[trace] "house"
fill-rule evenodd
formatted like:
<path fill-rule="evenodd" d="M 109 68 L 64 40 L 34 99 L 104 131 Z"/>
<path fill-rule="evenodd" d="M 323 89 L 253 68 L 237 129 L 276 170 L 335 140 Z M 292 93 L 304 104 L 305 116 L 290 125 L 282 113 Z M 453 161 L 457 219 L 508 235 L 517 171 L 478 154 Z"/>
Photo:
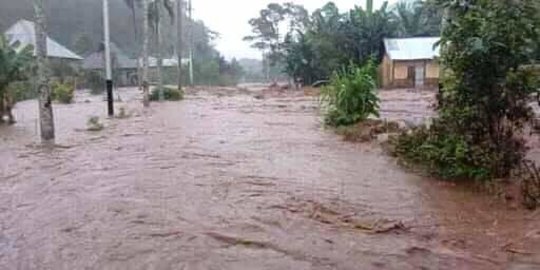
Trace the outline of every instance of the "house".
<path fill-rule="evenodd" d="M 420 37 L 418 38 L 393 38 L 384 40 L 385 54 L 380 69 L 380 81 L 383 88 L 433 88 L 438 86 L 439 78 L 439 66 L 437 59 L 439 56 L 439 47 L 435 45 L 441 39 L 438 37 Z"/>
<path fill-rule="evenodd" d="M 5 32 L 5 37 L 9 40 L 11 45 L 17 45 L 20 49 L 30 45 L 34 47 L 34 56 L 37 56 L 37 51 L 35 39 L 35 29 L 34 22 L 29 21 L 24 19 L 18 21 Z M 80 61 L 84 58 L 71 51 L 57 42 L 49 37 L 47 37 L 47 56 L 51 59 L 55 59 L 66 60 L 76 62 Z"/>
<path fill-rule="evenodd" d="M 133 86 L 138 84 L 137 60 L 129 58 L 114 42 L 110 44 L 112 59 L 111 57 L 112 65 L 113 69 L 114 79 L 117 84 L 121 86 L 126 86 L 128 85 Z M 86 70 L 102 72 L 105 68 L 104 53 L 103 48 L 87 56 L 84 60 L 82 66 L 83 69 Z"/>
<path fill-rule="evenodd" d="M 112 63 L 114 79 L 115 83 L 120 86 L 134 86 L 138 84 L 138 68 L 144 66 L 141 59 L 139 59 L 140 63 L 139 67 L 137 65 L 137 60 L 129 57 L 114 43 L 110 44 L 112 59 Z M 84 59 L 82 67 L 84 70 L 88 70 L 100 72 L 103 72 L 105 67 L 104 58 L 104 51 L 101 49 L 89 55 Z M 157 76 L 157 59 L 153 57 L 149 57 L 149 76 L 151 81 L 155 81 Z M 162 65 L 165 71 L 172 69 L 176 70 L 178 61 L 172 58 L 170 59 L 163 59 Z M 189 59 L 182 59 L 183 66 Z"/>

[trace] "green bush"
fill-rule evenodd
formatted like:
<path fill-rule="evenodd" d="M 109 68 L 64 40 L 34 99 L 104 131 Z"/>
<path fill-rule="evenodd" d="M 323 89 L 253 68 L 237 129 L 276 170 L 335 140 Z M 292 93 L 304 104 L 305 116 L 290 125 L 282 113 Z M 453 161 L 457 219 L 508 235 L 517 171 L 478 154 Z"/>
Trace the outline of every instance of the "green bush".
<path fill-rule="evenodd" d="M 176 87 L 170 87 L 164 86 L 163 89 L 164 99 L 170 101 L 178 101 L 183 99 L 184 95 L 183 91 L 179 91 Z M 154 87 L 151 92 L 150 99 L 152 101 L 159 101 L 159 89 L 158 87 Z"/>
<path fill-rule="evenodd" d="M 440 123 L 436 123 L 429 129 L 423 126 L 417 128 L 410 133 L 404 133 L 391 141 L 393 148 L 394 154 L 408 162 L 422 167 L 431 173 L 446 179 L 485 179 L 492 176 L 491 159 L 486 157 L 481 148 L 471 146 L 465 138 L 445 130 Z"/>
<path fill-rule="evenodd" d="M 53 100 L 55 100 L 61 103 L 67 104 L 72 103 L 74 96 L 74 87 L 69 83 L 53 82 L 52 85 L 52 96 Z"/>
<path fill-rule="evenodd" d="M 8 87 L 8 92 L 15 102 L 17 102 L 32 99 L 37 98 L 38 94 L 37 91 L 34 86 L 30 81 L 18 81 L 16 82 L 10 83 Z"/>
<path fill-rule="evenodd" d="M 513 1 L 471 1 L 465 9 L 459 1 L 455 1 L 438 1 L 453 15 L 452 22 L 445 27 L 441 40 L 441 63 L 444 68 L 442 80 L 443 86 L 438 96 L 438 117 L 430 129 L 418 129 L 407 135 L 402 135 L 395 143 L 395 153 L 406 160 L 428 167 L 430 171 L 447 178 L 462 178 L 487 180 L 509 177 L 512 171 L 521 164 L 527 149 L 522 137 L 524 125 L 531 119 L 532 111 L 528 104 L 530 96 L 536 91 L 534 76 L 530 70 L 519 68 L 531 63 L 531 49 L 538 40 L 533 26 L 538 25 L 537 12 L 532 6 L 533 0 Z"/>
<path fill-rule="evenodd" d="M 321 101 L 325 107 L 325 123 L 330 126 L 338 126 L 351 125 L 367 119 L 370 115 L 379 116 L 379 99 L 376 92 L 376 67 L 373 61 L 369 61 L 366 65 L 359 67 L 352 65 L 340 72 L 334 74 L 328 87 L 324 87 L 321 92 Z"/>

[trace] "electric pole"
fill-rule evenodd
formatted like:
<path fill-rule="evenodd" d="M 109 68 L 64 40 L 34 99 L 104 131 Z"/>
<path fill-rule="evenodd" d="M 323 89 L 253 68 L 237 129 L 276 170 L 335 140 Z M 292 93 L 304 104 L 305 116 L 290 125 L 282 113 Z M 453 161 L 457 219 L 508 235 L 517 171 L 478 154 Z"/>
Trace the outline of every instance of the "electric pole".
<path fill-rule="evenodd" d="M 113 87 L 112 74 L 111 61 L 110 40 L 109 9 L 109 5 L 108 0 L 103 0 L 103 13 L 104 35 L 105 58 L 106 80 L 106 86 L 108 109 L 108 116 L 114 116 L 114 106 Z"/>

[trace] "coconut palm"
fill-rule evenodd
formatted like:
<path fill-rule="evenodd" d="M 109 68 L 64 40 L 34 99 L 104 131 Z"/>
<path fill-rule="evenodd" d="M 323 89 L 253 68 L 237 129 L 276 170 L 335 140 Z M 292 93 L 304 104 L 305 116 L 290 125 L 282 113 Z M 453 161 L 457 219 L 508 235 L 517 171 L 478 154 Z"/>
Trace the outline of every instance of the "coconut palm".
<path fill-rule="evenodd" d="M 439 34 L 440 30 L 441 18 L 442 15 L 440 10 L 430 2 L 426 2 L 418 0 L 417 1 L 411 2 L 402 1 L 397 4 L 394 9 L 394 18 L 398 24 L 398 35 L 402 37 L 434 36 Z"/>
<path fill-rule="evenodd" d="M 153 29 L 155 37 L 156 56 L 157 62 L 157 74 L 159 97 L 159 101 L 164 101 L 164 94 L 162 74 L 163 65 L 162 46 L 161 19 L 165 9 L 170 17 L 172 23 L 174 16 L 174 9 L 171 0 L 155 0 L 150 3 L 148 16 L 149 18 L 149 26 Z"/>
<path fill-rule="evenodd" d="M 149 16 L 148 17 L 149 11 L 149 4 L 148 0 L 142 0 L 143 10 L 143 72 L 142 76 L 143 94 L 143 106 L 148 108 L 150 100 L 149 90 L 148 69 L 149 64 L 148 57 L 149 35 L 149 24 L 148 20 Z"/>
<path fill-rule="evenodd" d="M 47 72 L 47 44 L 46 23 L 46 19 L 43 7 L 43 0 L 34 0 L 33 4 L 35 19 L 35 39 L 37 63 L 37 81 L 39 96 L 39 113 L 41 137 L 43 143 L 54 143 L 55 135 L 54 120 L 52 107 L 51 90 L 49 84 Z"/>
<path fill-rule="evenodd" d="M 182 43 L 183 10 L 184 0 L 175 0 L 175 35 L 175 51 L 177 55 L 178 62 L 177 71 L 177 86 L 179 91 L 182 91 L 182 53 L 183 48 Z"/>
<path fill-rule="evenodd" d="M 128 6 L 132 13 L 133 27 L 135 44 L 140 44 L 139 43 L 139 36 L 137 24 L 137 14 L 136 9 L 142 5 L 142 0 L 124 0 L 125 4 Z M 140 81 L 141 73 L 141 68 L 140 63 L 141 62 L 137 61 L 137 73 L 139 78 L 138 83 L 139 84 L 139 88 L 141 88 L 141 79 Z M 140 49 L 139 45 L 137 45 L 137 58 L 141 57 L 140 56 Z"/>

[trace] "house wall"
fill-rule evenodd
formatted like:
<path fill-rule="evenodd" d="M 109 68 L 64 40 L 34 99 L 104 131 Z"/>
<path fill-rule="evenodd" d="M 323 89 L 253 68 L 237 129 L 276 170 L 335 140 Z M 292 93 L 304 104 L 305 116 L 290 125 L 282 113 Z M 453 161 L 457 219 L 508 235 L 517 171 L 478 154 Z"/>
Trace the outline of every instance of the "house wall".
<path fill-rule="evenodd" d="M 380 72 L 384 88 L 411 88 L 415 87 L 415 81 L 414 74 L 409 74 L 409 67 L 423 66 L 425 71 L 424 78 L 424 86 L 429 88 L 438 86 L 439 70 L 439 64 L 434 60 L 425 60 L 403 61 L 391 61 L 386 55 L 381 65 Z"/>
<path fill-rule="evenodd" d="M 382 88 L 390 88 L 392 84 L 393 79 L 392 81 L 393 76 L 392 72 L 393 68 L 393 63 L 388 56 L 389 55 L 385 55 L 381 64 L 379 68 L 379 84 L 380 84 Z"/>
<path fill-rule="evenodd" d="M 439 78 L 439 65 L 436 61 L 432 60 L 433 61 L 427 61 L 426 64 L 426 78 Z"/>
<path fill-rule="evenodd" d="M 394 80 L 399 80 L 408 79 L 408 70 L 409 66 L 413 66 L 416 65 L 412 62 L 404 61 L 403 63 L 402 61 L 396 62 L 395 60 L 394 65 Z"/>
<path fill-rule="evenodd" d="M 426 61 L 426 72 L 425 83 L 426 87 L 435 88 L 433 87 L 438 87 L 439 82 L 440 68 L 439 64 L 436 60 Z"/>

